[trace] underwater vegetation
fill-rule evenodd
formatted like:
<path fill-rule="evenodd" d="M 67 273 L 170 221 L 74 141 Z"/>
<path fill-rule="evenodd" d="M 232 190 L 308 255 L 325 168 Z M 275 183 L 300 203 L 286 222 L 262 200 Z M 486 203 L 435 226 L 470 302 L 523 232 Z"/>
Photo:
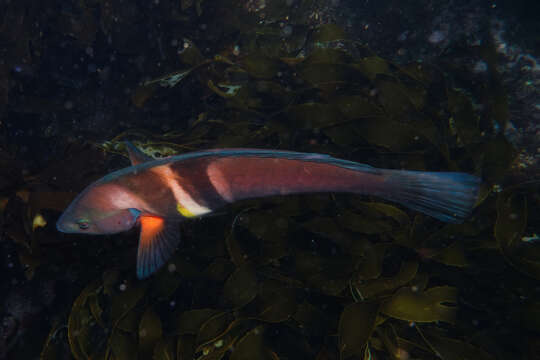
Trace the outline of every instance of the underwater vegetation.
<path fill-rule="evenodd" d="M 233 41 L 212 54 L 200 49 L 195 41 L 186 41 L 178 55 L 183 67 L 145 80 L 127 97 L 135 109 L 149 112 L 162 98 L 171 101 L 187 90 L 198 98 L 187 111 L 197 116 L 165 132 L 159 125 L 122 131 L 106 141 L 72 139 L 60 158 L 36 174 L 24 173 L 6 150 L 0 153 L 1 226 L 3 235 L 13 243 L 27 282 L 54 278 L 57 303 L 44 301 L 39 310 L 17 312 L 9 307 L 16 325 L 31 322 L 44 312 L 55 314 L 40 325 L 49 335 L 36 336 L 42 359 L 289 359 L 529 359 L 540 352 L 540 310 L 539 179 L 523 173 L 516 161 L 519 153 L 501 133 L 509 119 L 507 96 L 498 79 L 492 45 L 483 43 L 472 50 L 488 64 L 488 83 L 471 84 L 470 88 L 458 87 L 460 72 L 450 64 L 397 64 L 377 56 L 367 47 L 348 38 L 344 30 L 333 24 L 310 26 L 309 9 L 313 2 L 301 2 L 287 30 L 279 23 L 286 1 L 266 1 L 264 22 L 239 23 L 232 13 L 222 19 L 239 27 Z M 149 279 L 139 281 L 133 270 L 137 238 L 134 232 L 103 238 L 72 237 L 57 233 L 53 223 L 78 191 L 111 170 L 127 165 L 124 140 L 130 140 L 150 156 L 161 157 L 199 149 L 231 147 L 256 147 L 323 153 L 385 168 L 439 171 L 462 171 L 480 176 L 484 182 L 472 217 L 462 224 L 447 224 L 378 199 L 344 194 L 306 195 L 246 201 L 230 206 L 217 216 L 182 223 L 183 242 L 166 266 Z M 17 325 L 2 339 L 2 348 L 24 353 L 23 346 L 16 344 Z M 201 15 L 210 1 L 181 1 L 181 7 Z M 249 1 L 249 11 L 260 11 L 260 1 Z"/>

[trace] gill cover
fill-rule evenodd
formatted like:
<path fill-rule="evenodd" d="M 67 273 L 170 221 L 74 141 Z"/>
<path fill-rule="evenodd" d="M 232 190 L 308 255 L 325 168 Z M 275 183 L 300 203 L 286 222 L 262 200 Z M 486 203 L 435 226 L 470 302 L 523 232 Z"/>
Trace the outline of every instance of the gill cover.
<path fill-rule="evenodd" d="M 94 220 L 94 224 L 90 223 L 89 222 L 88 226 L 94 225 L 101 233 L 106 234 L 112 234 L 126 231 L 132 228 L 136 223 L 140 213 L 137 209 L 122 209 L 108 214 L 101 218 Z"/>

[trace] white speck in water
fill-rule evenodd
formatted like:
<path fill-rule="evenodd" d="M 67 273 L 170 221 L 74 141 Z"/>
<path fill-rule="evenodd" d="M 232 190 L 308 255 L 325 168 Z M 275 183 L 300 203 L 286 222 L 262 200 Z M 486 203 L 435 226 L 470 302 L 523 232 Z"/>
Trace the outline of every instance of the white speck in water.
<path fill-rule="evenodd" d="M 288 37 L 292 35 L 293 31 L 293 30 L 292 26 L 288 25 L 285 25 L 281 31 L 281 35 L 284 37 Z"/>
<path fill-rule="evenodd" d="M 171 272 L 171 273 L 176 271 L 176 265 L 174 263 L 170 263 L 167 268 L 168 268 L 168 271 Z"/>
<path fill-rule="evenodd" d="M 444 32 L 438 30 L 436 31 L 435 31 L 429 36 L 428 41 L 433 44 L 437 44 L 445 40 L 446 36 L 444 33 Z"/>
<path fill-rule="evenodd" d="M 484 73 L 488 70 L 488 66 L 486 62 L 482 61 L 477 61 L 479 62 L 476 62 L 473 68 L 473 72 L 477 74 L 480 73 Z"/>
<path fill-rule="evenodd" d="M 214 343 L 214 345 L 217 349 L 218 348 L 222 347 L 224 343 L 223 339 L 221 339 L 217 341 Z"/>
<path fill-rule="evenodd" d="M 496 193 L 498 193 L 502 191 L 503 190 L 501 186 L 502 185 L 496 184 L 495 183 L 492 187 L 492 191 Z"/>
<path fill-rule="evenodd" d="M 124 284 L 120 284 L 119 289 L 121 291 L 125 291 L 127 289 L 127 285 L 123 283 Z"/>
<path fill-rule="evenodd" d="M 524 242 L 535 242 L 539 240 L 540 240 L 540 236 L 538 234 L 534 233 L 530 236 L 524 236 L 520 239 Z"/>
<path fill-rule="evenodd" d="M 404 41 L 408 38 L 409 32 L 409 30 L 407 30 L 405 31 L 398 36 L 397 40 L 400 41 Z"/>

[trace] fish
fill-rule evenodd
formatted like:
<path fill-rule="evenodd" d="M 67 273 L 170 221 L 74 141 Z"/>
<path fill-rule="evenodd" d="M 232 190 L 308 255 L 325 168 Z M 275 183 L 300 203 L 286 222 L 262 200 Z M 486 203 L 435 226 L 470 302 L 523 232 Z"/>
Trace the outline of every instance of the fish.
<path fill-rule="evenodd" d="M 137 254 L 136 271 L 138 279 L 145 279 L 165 265 L 176 249 L 180 241 L 179 223 L 185 220 L 203 217 L 232 203 L 245 199 L 304 193 L 347 193 L 374 196 L 397 203 L 445 222 L 460 223 L 469 217 L 475 204 L 481 179 L 477 176 L 461 172 L 435 172 L 377 168 L 369 165 L 321 154 L 267 149 L 228 148 L 197 151 L 159 159 L 155 159 L 145 154 L 131 143 L 126 142 L 131 166 L 110 173 L 86 187 L 63 212 L 56 223 L 57 230 L 64 233 L 99 235 L 114 234 L 126 231 L 136 226 L 141 226 Z"/>

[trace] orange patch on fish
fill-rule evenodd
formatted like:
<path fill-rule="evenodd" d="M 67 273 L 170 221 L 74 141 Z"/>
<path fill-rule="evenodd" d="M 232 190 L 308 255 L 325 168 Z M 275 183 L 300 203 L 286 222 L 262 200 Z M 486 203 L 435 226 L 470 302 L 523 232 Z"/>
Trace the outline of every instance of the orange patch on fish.
<path fill-rule="evenodd" d="M 164 221 L 162 218 L 153 216 L 140 216 L 141 230 L 141 235 L 140 239 L 143 246 L 147 246 L 164 227 Z"/>

